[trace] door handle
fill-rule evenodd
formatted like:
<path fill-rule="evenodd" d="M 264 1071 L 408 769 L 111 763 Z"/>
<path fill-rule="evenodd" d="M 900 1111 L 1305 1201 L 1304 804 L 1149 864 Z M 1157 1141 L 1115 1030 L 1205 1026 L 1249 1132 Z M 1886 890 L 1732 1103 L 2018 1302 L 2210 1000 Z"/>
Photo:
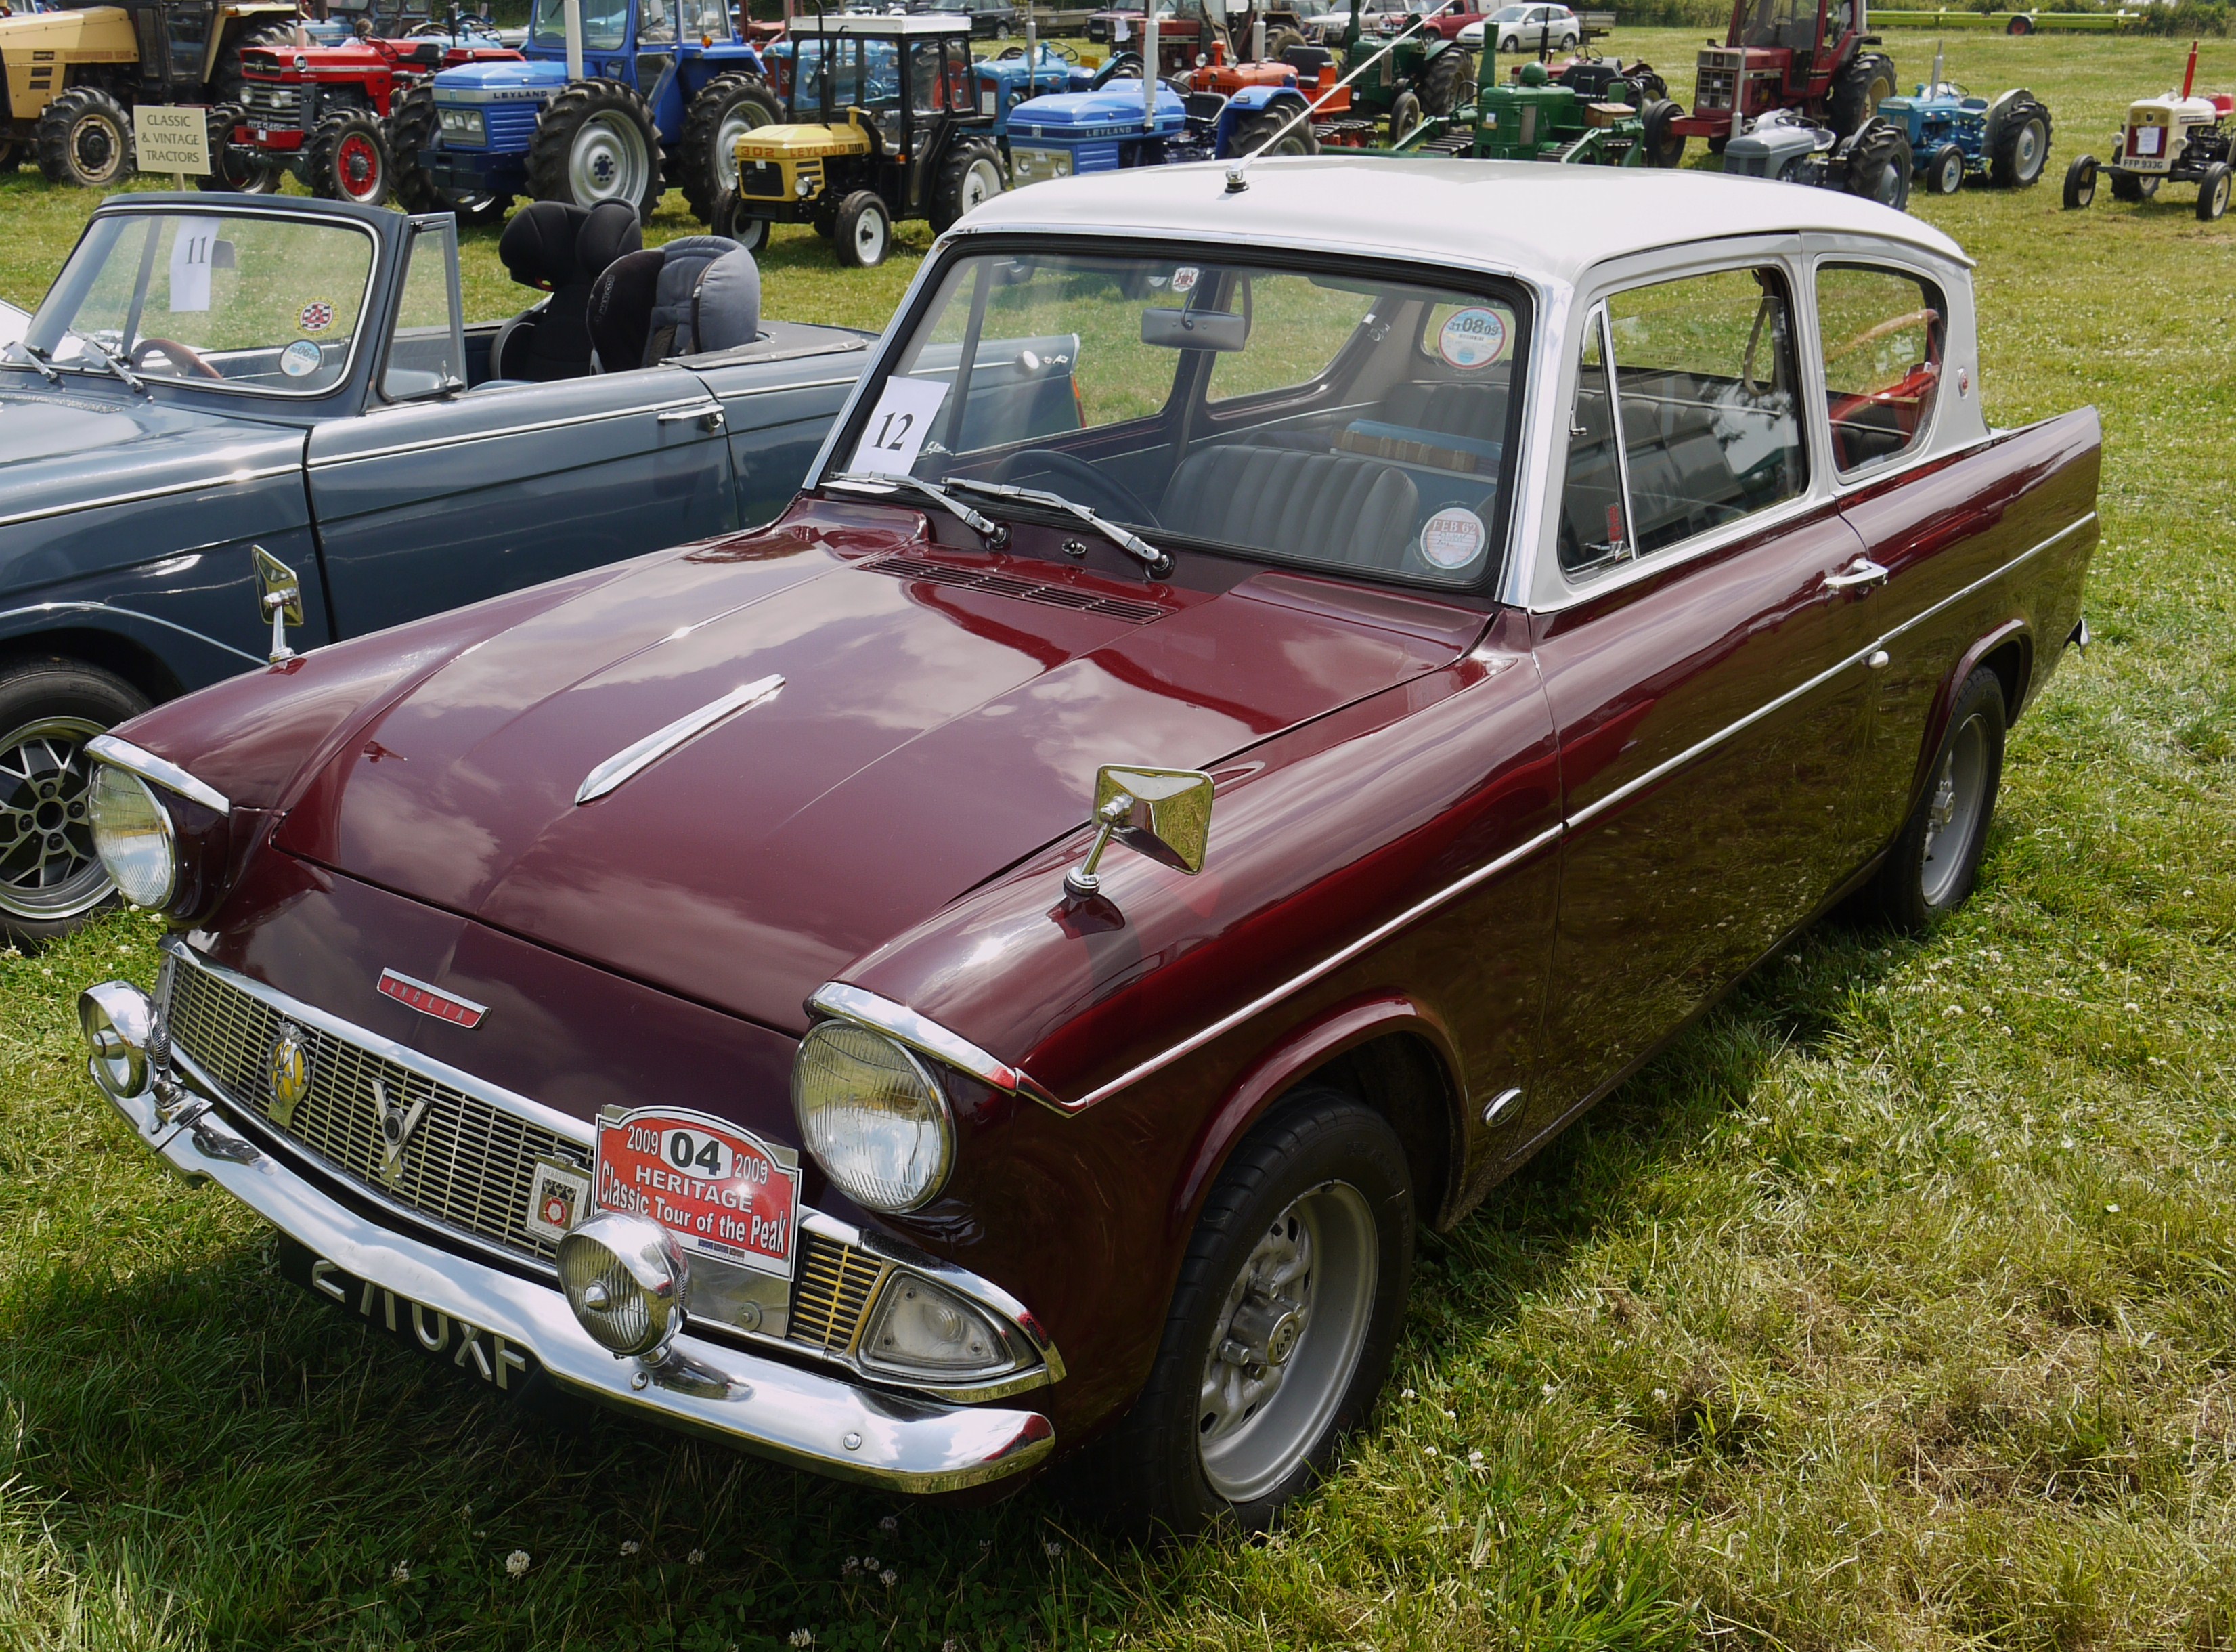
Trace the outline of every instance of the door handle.
<path fill-rule="evenodd" d="M 661 410 L 656 416 L 657 423 L 663 425 L 686 422 L 695 422 L 706 431 L 712 432 L 722 430 L 725 425 L 724 410 L 719 402 L 712 402 L 686 406 Z"/>
<path fill-rule="evenodd" d="M 1826 576 L 1823 583 L 1827 590 L 1837 593 L 1863 590 L 1885 583 L 1890 577 L 1890 569 L 1866 557 L 1859 557 L 1845 569 Z"/>

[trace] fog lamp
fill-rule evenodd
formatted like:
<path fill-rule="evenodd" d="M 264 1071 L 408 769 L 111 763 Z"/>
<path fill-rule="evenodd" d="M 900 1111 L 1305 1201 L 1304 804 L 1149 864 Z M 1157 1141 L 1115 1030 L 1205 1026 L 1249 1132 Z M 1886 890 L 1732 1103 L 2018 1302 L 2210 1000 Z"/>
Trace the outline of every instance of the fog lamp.
<path fill-rule="evenodd" d="M 667 1229 L 642 1217 L 608 1211 L 564 1234 L 558 1243 L 556 1260 L 561 1284 L 573 1313 L 590 1336 L 618 1358 L 642 1356 L 658 1359 L 683 1324 L 687 1286 L 687 1266 Z"/>
<path fill-rule="evenodd" d="M 792 1074 L 792 1096 L 804 1144 L 841 1192 L 865 1208 L 886 1213 L 907 1212 L 923 1206 L 945 1184 L 953 1156 L 954 1129 L 946 1098 L 915 1053 L 884 1034 L 850 1022 L 832 1019 L 816 1024 L 801 1042 Z"/>
<path fill-rule="evenodd" d="M 895 1272 L 881 1293 L 858 1348 L 863 1365 L 885 1373 L 913 1378 L 990 1378 L 1015 1370 L 1027 1360 L 1016 1339 L 990 1316 L 946 1287 L 910 1271 Z"/>
<path fill-rule="evenodd" d="M 147 1050 L 153 1023 L 153 1009 L 145 993 L 128 982 L 110 981 L 83 991 L 77 1004 L 81 1026 L 89 1051 L 89 1070 L 99 1088 L 115 1102 L 139 1096 L 148 1089 Z"/>
<path fill-rule="evenodd" d="M 88 806 L 94 846 L 103 866 L 126 900 L 142 908 L 161 909 L 171 898 L 179 880 L 176 834 L 169 812 L 146 780 L 109 763 L 99 763 L 92 774 Z"/>

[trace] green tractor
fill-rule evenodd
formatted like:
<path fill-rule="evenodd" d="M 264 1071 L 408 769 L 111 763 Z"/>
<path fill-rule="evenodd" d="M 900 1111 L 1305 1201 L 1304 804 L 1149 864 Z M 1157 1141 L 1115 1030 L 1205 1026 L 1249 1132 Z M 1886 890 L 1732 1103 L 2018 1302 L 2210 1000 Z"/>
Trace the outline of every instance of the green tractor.
<path fill-rule="evenodd" d="M 1362 33 L 1360 0 L 1352 0 L 1341 59 L 1349 86 L 1321 112 L 1332 118 L 1314 128 L 1323 145 L 1372 144 L 1377 127 L 1386 121 L 1391 143 L 1399 142 L 1427 120 L 1449 116 L 1466 102 L 1475 80 L 1475 56 L 1451 37 L 1461 20 L 1473 12 L 1469 0 L 1408 0 L 1402 11 L 1376 14 L 1384 19 L 1379 35 Z"/>
<path fill-rule="evenodd" d="M 1428 117 L 1390 146 L 1390 152 L 1569 164 L 1640 166 L 1647 163 L 1646 124 L 1638 102 L 1616 101 L 1611 95 L 1595 97 L 1572 86 L 1555 82 L 1542 61 L 1524 63 L 1515 80 L 1501 82 L 1493 78 L 1493 56 L 1485 54 L 1483 77 L 1473 100 L 1443 117 Z"/>

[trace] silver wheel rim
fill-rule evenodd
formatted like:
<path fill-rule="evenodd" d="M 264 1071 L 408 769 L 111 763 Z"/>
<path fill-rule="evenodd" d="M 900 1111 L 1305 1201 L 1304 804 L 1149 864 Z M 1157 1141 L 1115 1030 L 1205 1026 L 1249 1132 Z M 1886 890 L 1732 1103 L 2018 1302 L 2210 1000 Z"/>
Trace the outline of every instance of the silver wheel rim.
<path fill-rule="evenodd" d="M 89 767 L 83 756 L 84 743 L 105 731 L 102 725 L 79 717 L 45 717 L 23 726 L 0 738 L 0 912 L 29 921 L 64 921 L 89 911 L 107 897 L 113 885 L 94 852 L 87 812 Z"/>
<path fill-rule="evenodd" d="M 633 121 L 615 112 L 603 111 L 591 116 L 578 131 L 569 157 L 569 184 L 576 205 L 592 205 L 613 199 L 635 204 L 644 196 L 649 179 L 649 162 L 641 134 Z"/>
<path fill-rule="evenodd" d="M 885 240 L 885 227 L 882 214 L 872 209 L 865 211 L 858 217 L 853 235 L 854 248 L 860 261 L 865 267 L 875 265 L 881 257 Z"/>
<path fill-rule="evenodd" d="M 981 157 L 967 168 L 958 202 L 961 215 L 965 215 L 1001 190 L 999 173 L 992 161 Z"/>
<path fill-rule="evenodd" d="M 1976 714 L 1966 721 L 1950 743 L 1929 800 L 1922 869 L 1922 891 L 1929 905 L 1939 906 L 1956 885 L 1976 829 L 1985 795 L 1988 740 L 1984 720 Z"/>
<path fill-rule="evenodd" d="M 1945 194 L 1956 193 L 1961 188 L 1963 174 L 1963 163 L 1961 155 L 1950 155 L 1943 158 L 1939 192 Z"/>
<path fill-rule="evenodd" d="M 2015 168 L 2016 174 L 2022 180 L 2030 180 L 2039 169 L 2042 153 L 2040 129 L 2035 122 L 2029 121 L 2022 126 L 2015 148 Z"/>
<path fill-rule="evenodd" d="M 1196 1418 L 1200 1462 L 1210 1487 L 1231 1503 L 1248 1503 L 1266 1497 L 1291 1476 L 1324 1436 L 1356 1373 L 1370 1325 L 1378 1282 L 1378 1246 L 1372 1214 L 1363 1195 L 1346 1183 L 1330 1181 L 1299 1197 L 1267 1227 L 1240 1270 L 1222 1307 L 1200 1379 Z"/>
<path fill-rule="evenodd" d="M 736 142 L 746 133 L 769 123 L 766 110 L 751 100 L 742 99 L 726 111 L 714 139 L 714 168 L 719 189 L 735 189 L 738 181 Z"/>

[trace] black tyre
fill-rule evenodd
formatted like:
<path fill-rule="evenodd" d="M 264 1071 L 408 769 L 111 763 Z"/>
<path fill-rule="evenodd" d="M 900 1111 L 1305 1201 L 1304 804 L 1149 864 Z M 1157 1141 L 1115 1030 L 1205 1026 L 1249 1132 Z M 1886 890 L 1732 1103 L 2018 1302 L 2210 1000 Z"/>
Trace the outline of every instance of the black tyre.
<path fill-rule="evenodd" d="M 1935 151 L 1926 162 L 1922 176 L 1930 194 L 1943 195 L 1956 194 L 1962 188 L 1965 174 L 1965 158 L 1963 149 L 1956 143 L 1948 143 Z"/>
<path fill-rule="evenodd" d="M 710 82 L 691 102 L 679 146 L 679 181 L 694 216 L 711 225 L 716 202 L 724 191 L 736 188 L 735 142 L 746 132 L 759 127 L 783 122 L 783 107 L 759 77 L 743 74 L 727 74 Z"/>
<path fill-rule="evenodd" d="M 1081 1463 L 1073 1485 L 1084 1508 L 1122 1525 L 1190 1534 L 1227 1519 L 1260 1530 L 1327 1469 L 1345 1435 L 1366 1421 L 1385 1380 L 1404 1313 L 1414 1248 L 1414 1196 L 1404 1149 L 1386 1122 L 1349 1095 L 1310 1086 L 1293 1094 L 1236 1149 L 1206 1201 L 1181 1266 L 1154 1366 L 1128 1417 Z"/>
<path fill-rule="evenodd" d="M 1997 187 L 2010 188 L 2031 188 L 2039 181 L 2049 161 L 2052 133 L 2049 109 L 2029 96 L 2013 101 L 1996 130 L 1989 157 L 1991 179 Z"/>
<path fill-rule="evenodd" d="M 1290 49 L 1305 47 L 1308 43 L 1302 33 L 1294 28 L 1284 25 L 1268 29 L 1265 49 L 1266 60 L 1276 63 L 1286 62 L 1286 55 Z"/>
<path fill-rule="evenodd" d="M 1871 902 L 1890 924 L 1910 933 L 1924 933 L 1969 898 L 1974 885 L 1999 788 L 2008 715 L 2001 681 L 1992 670 L 1981 667 L 1959 688 L 1943 737 L 1929 768 L 1924 791 L 1870 887 Z"/>
<path fill-rule="evenodd" d="M 2022 36 L 2035 32 L 2035 25 L 2030 17 L 2022 15 L 2016 15 L 2012 17 L 2007 26 L 2006 31 L 2009 36 Z"/>
<path fill-rule="evenodd" d="M 19 168 L 26 156 L 23 148 L 10 138 L 0 135 L 0 175 L 12 174 Z"/>
<path fill-rule="evenodd" d="M 725 189 L 718 197 L 708 220 L 712 234 L 734 240 L 748 251 L 757 253 L 767 244 L 772 227 L 770 220 L 742 215 L 740 199 L 734 189 Z"/>
<path fill-rule="evenodd" d="M 1393 102 L 1389 116 L 1389 142 L 1395 146 L 1421 124 L 1424 117 L 1422 102 L 1411 89 L 1408 88 L 1398 92 Z"/>
<path fill-rule="evenodd" d="M 85 807 L 90 767 L 82 748 L 93 737 L 148 708 L 150 701 L 135 688 L 109 672 L 73 660 L 49 658 L 16 663 L 0 671 L 0 934 L 15 945 L 34 944 L 62 936 L 114 898 L 114 888 L 95 854 Z"/>
<path fill-rule="evenodd" d="M 243 120 L 242 109 L 228 103 L 211 109 L 207 119 L 207 143 L 213 171 L 195 180 L 197 187 L 203 190 L 260 194 L 277 192 L 284 169 L 278 161 L 232 143 L 233 135 Z"/>
<path fill-rule="evenodd" d="M 1858 133 L 1876 114 L 1881 102 L 1896 93 L 1895 68 L 1890 57 L 1872 52 L 1859 55 L 1836 79 L 1830 95 L 1828 111 L 1832 125 L 1838 136 L 1845 137 Z"/>
<path fill-rule="evenodd" d="M 1682 113 L 1680 106 L 1665 97 L 1649 98 L 1642 111 L 1644 158 L 1647 166 L 1672 169 L 1682 164 L 1687 141 L 1684 135 L 1671 129 Z"/>
<path fill-rule="evenodd" d="M 647 103 L 634 89 L 618 82 L 593 78 L 568 87 L 546 107 L 529 148 L 527 167 L 533 197 L 590 207 L 608 200 L 623 201 L 636 208 L 641 220 L 651 216 L 662 192 L 660 141 Z"/>
<path fill-rule="evenodd" d="M 2208 223 L 2215 221 L 2224 215 L 2229 205 L 2232 186 L 2232 169 L 2227 162 L 2214 162 L 2206 168 L 2200 182 L 2196 207 L 2197 216 L 2200 221 Z"/>
<path fill-rule="evenodd" d="M 1003 192 L 1005 187 L 999 151 L 991 139 L 970 138 L 954 142 L 941 164 L 930 205 L 929 220 L 936 233 L 943 233 L 986 200 Z"/>
<path fill-rule="evenodd" d="M 1470 53 L 1455 45 L 1450 44 L 1429 59 L 1417 76 L 1414 83 L 1423 109 L 1430 115 L 1446 116 L 1463 101 L 1473 81 L 1473 60 Z"/>
<path fill-rule="evenodd" d="M 2093 155 L 2077 155 L 2069 165 L 2063 185 L 2063 206 L 2066 210 L 2084 209 L 2092 204 L 2098 180 L 2098 163 Z"/>
<path fill-rule="evenodd" d="M 1235 157 L 1251 155 L 1280 132 L 1281 135 L 1266 152 L 1268 156 L 1310 155 L 1319 153 L 1319 143 L 1312 132 L 1309 118 L 1289 125 L 1297 110 L 1294 105 L 1262 111 L 1236 122 L 1231 137 L 1231 155 Z"/>
<path fill-rule="evenodd" d="M 1906 135 L 1891 122 L 1875 116 L 1852 142 L 1845 185 L 1849 192 L 1900 211 L 1907 207 L 1915 164 Z"/>
<path fill-rule="evenodd" d="M 393 191 L 387 139 L 380 122 L 365 113 L 352 112 L 323 121 L 306 145 L 306 180 L 314 196 L 368 206 L 385 205 Z"/>
<path fill-rule="evenodd" d="M 2147 201 L 2156 194 L 2160 181 L 2157 176 L 2145 177 L 2114 168 L 2111 174 L 2112 193 L 2115 200 L 2133 204 Z"/>
<path fill-rule="evenodd" d="M 242 100 L 243 77 L 241 62 L 242 53 L 252 48 L 286 48 L 293 45 L 294 36 L 293 25 L 284 23 L 262 23 L 244 29 L 221 49 L 214 68 L 208 90 L 213 103 L 240 103 Z"/>
<path fill-rule="evenodd" d="M 39 168 L 49 182 L 92 188 L 109 188 L 132 174 L 135 168 L 131 121 L 118 101 L 96 87 L 82 86 L 67 89 L 50 102 L 36 123 L 35 138 Z"/>
<path fill-rule="evenodd" d="M 838 263 L 846 267 L 872 268 L 883 263 L 890 250 L 891 240 L 891 219 L 883 201 L 873 191 L 859 190 L 848 194 L 839 204 L 834 224 L 833 247 Z"/>
<path fill-rule="evenodd" d="M 1729 139 L 1729 134 L 1710 137 L 1705 140 L 1707 148 L 1711 155 L 1720 158 L 1725 153 Z"/>
<path fill-rule="evenodd" d="M 502 220 L 512 202 L 510 194 L 467 195 L 438 187 L 423 166 L 422 153 L 436 147 L 438 117 L 432 82 L 422 82 L 397 93 L 387 124 L 387 139 L 394 200 L 408 212 L 424 214 L 450 210 L 464 223 L 494 223 Z"/>

